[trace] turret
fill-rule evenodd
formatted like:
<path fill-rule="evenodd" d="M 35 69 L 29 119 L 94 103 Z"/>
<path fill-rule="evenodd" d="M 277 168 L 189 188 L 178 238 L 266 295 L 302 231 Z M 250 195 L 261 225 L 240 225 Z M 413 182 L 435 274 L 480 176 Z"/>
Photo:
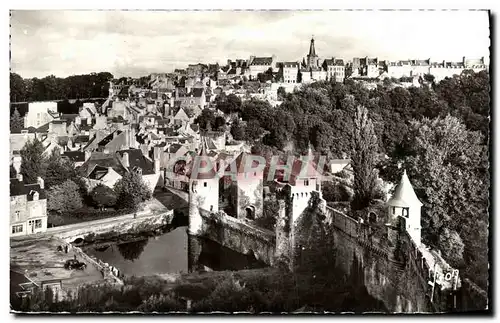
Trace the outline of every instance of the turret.
<path fill-rule="evenodd" d="M 193 159 L 188 176 L 189 176 L 189 223 L 188 230 L 190 234 L 195 235 L 201 234 L 202 226 L 202 220 L 200 212 L 218 212 L 218 203 L 219 179 L 215 169 L 215 165 L 210 159 L 206 152 L 206 148 L 202 140 L 202 148 L 200 154 Z"/>
<path fill-rule="evenodd" d="M 405 227 L 410 236 L 417 245 L 420 245 L 421 241 L 421 208 L 422 204 L 415 193 L 405 170 L 400 182 L 396 188 L 394 193 L 390 200 L 387 202 L 388 212 L 390 223 L 396 225 L 400 222 L 398 217 L 402 217 L 405 223 Z"/>

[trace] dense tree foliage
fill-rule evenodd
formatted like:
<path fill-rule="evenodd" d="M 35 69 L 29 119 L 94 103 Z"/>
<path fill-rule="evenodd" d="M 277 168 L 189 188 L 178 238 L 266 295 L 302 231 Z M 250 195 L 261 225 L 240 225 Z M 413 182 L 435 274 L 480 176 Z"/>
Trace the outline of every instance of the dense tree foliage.
<path fill-rule="evenodd" d="M 60 152 L 59 148 L 55 148 L 47 159 L 45 165 L 45 185 L 48 190 L 53 186 L 59 185 L 69 179 L 73 180 L 77 183 L 77 172 L 74 167 L 73 163 L 67 159 L 61 158 Z"/>
<path fill-rule="evenodd" d="M 468 130 L 460 120 L 450 115 L 444 118 L 428 119 L 412 122 L 410 130 L 411 136 L 410 155 L 405 159 L 405 163 L 415 186 L 421 189 L 421 198 L 424 205 L 422 217 L 423 236 L 427 243 L 439 247 L 442 251 L 444 256 L 456 266 L 475 267 L 475 275 L 471 278 L 484 287 L 484 283 L 487 279 L 487 226 L 489 222 L 488 218 L 489 180 L 488 149 L 480 132 Z M 484 243 L 481 247 L 479 241 Z"/>
<path fill-rule="evenodd" d="M 100 184 L 99 184 L 91 191 L 90 195 L 96 207 L 101 208 L 99 209 L 115 206 L 117 198 L 116 193 L 114 190 L 107 186 Z"/>
<path fill-rule="evenodd" d="M 201 129 L 206 130 L 224 130 L 225 125 L 226 123 L 225 118 L 221 116 L 217 116 L 213 110 L 207 109 L 202 110 L 202 114 L 197 117 L 194 121 L 194 123 L 199 125 Z"/>
<path fill-rule="evenodd" d="M 424 204 L 422 211 L 423 237 L 425 242 L 442 249 L 443 255 L 452 262 L 462 262 L 462 271 L 472 280 L 485 289 L 487 282 L 488 201 L 489 177 L 487 146 L 489 139 L 489 90 L 489 75 L 487 71 L 478 72 L 464 71 L 463 73 L 436 83 L 433 78 L 426 76 L 420 87 L 401 88 L 387 82 L 370 91 L 359 83 L 347 79 L 344 83 L 320 82 L 302 86 L 301 90 L 285 95 L 283 104 L 273 109 L 267 103 L 254 99 L 243 103 L 241 115 L 244 121 L 256 120 L 267 133 L 262 140 L 263 144 L 282 151 L 286 147 L 293 147 L 295 152 L 305 152 L 310 142 L 317 151 L 335 158 L 352 158 L 351 144 L 354 115 L 358 104 L 366 107 L 378 144 L 373 146 L 373 152 L 388 158 L 379 158 L 377 167 L 383 179 L 396 184 L 401 178 L 402 168 L 398 168 L 398 163 L 408 168 L 409 176 Z M 460 239 L 463 244 L 463 256 L 457 255 L 462 248 L 450 248 L 450 241 L 455 241 L 460 247 Z"/>
<path fill-rule="evenodd" d="M 226 114 L 241 112 L 242 102 L 240 98 L 234 94 L 230 94 L 226 96 L 227 95 L 223 92 L 215 98 L 214 102 L 216 106 L 216 108 L 220 110 Z"/>
<path fill-rule="evenodd" d="M 24 128 L 24 120 L 21 116 L 17 108 L 16 108 L 10 118 L 10 130 L 11 132 L 16 131 L 18 131 Z"/>
<path fill-rule="evenodd" d="M 59 213 L 64 213 L 73 211 L 79 209 L 83 206 L 82 199 L 79 191 L 80 187 L 72 180 L 69 179 L 58 185 L 53 186 L 48 190 L 47 195 L 47 210 Z"/>
<path fill-rule="evenodd" d="M 355 115 L 352 139 L 352 144 L 351 163 L 354 173 L 354 187 L 355 195 L 352 205 L 353 209 L 362 209 L 368 206 L 370 202 L 374 197 L 377 175 L 375 168 L 377 162 L 376 155 L 378 149 L 377 138 L 371 121 L 368 116 L 368 112 L 366 108 L 359 106 Z"/>
<path fill-rule="evenodd" d="M 95 98 L 108 97 L 109 93 L 109 81 L 113 79 L 112 73 L 104 72 L 99 73 L 94 73 L 83 75 L 75 75 L 64 78 L 59 78 L 52 75 L 42 78 L 24 79 L 16 73 L 10 73 L 10 102 L 36 101 L 51 100 L 70 99 Z"/>
<path fill-rule="evenodd" d="M 43 154 L 45 149 L 43 145 L 39 140 L 35 138 L 35 139 L 28 141 L 25 145 L 21 150 L 20 153 L 22 160 L 20 172 L 23 176 L 23 181 L 29 184 L 37 182 L 37 177 L 43 177 L 44 173 L 44 158 Z"/>
<path fill-rule="evenodd" d="M 140 203 L 145 201 L 151 198 L 151 192 L 148 187 L 144 182 L 140 174 L 133 172 L 128 172 L 116 183 L 114 189 L 116 193 L 117 197 L 117 201 L 116 206 L 122 209 L 129 209 L 134 210 L 138 207 Z"/>

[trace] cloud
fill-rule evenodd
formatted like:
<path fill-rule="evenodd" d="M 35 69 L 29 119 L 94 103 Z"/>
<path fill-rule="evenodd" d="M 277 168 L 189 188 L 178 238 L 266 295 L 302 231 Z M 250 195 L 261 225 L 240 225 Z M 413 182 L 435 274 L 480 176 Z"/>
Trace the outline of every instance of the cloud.
<path fill-rule="evenodd" d="M 117 76 L 129 75 L 134 76 L 185 67 L 188 63 L 205 62 L 224 62 L 228 58 L 247 58 L 251 55 L 276 55 L 280 61 L 299 60 L 307 54 L 311 35 L 316 38 L 316 51 L 322 57 L 341 57 L 349 60 L 356 56 L 377 56 L 383 59 L 431 58 L 456 60 L 464 56 L 489 56 L 489 24 L 487 12 L 471 11 L 449 12 L 437 11 L 243 11 L 83 11 L 11 11 L 11 70 L 25 77 L 42 77 L 52 74 L 63 77 L 74 74 L 107 71 Z"/>

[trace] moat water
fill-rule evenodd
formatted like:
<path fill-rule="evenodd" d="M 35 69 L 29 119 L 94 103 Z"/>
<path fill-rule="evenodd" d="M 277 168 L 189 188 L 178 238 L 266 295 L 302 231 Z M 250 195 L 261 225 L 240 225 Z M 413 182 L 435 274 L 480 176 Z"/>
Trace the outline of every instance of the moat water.
<path fill-rule="evenodd" d="M 119 244 L 115 243 L 84 246 L 84 251 L 89 255 L 93 256 L 117 268 L 126 276 L 144 276 L 165 273 L 179 273 L 188 272 L 188 235 L 186 226 L 180 226 L 170 231 L 157 236 L 152 237 Z M 202 251 L 199 258 L 200 266 L 206 270 L 235 270 L 264 267 L 266 264 L 260 263 L 250 256 L 240 254 L 229 249 L 223 247 L 216 243 L 206 240 L 202 240 Z"/>
<path fill-rule="evenodd" d="M 84 247 L 85 252 L 117 268 L 126 276 L 144 276 L 169 273 L 188 273 L 188 235 L 186 226 L 178 226 L 165 233 L 152 237 L 121 243 L 112 242 L 108 244 L 89 245 Z M 199 240 L 202 246 L 197 266 L 197 270 L 239 270 L 251 268 L 261 268 L 267 266 L 256 260 L 253 256 L 240 254 L 211 241 L 203 239 Z M 358 312 L 369 311 L 387 311 L 383 304 L 369 295 L 365 290 L 361 291 L 355 291 L 336 296 L 342 298 L 342 310 Z"/>

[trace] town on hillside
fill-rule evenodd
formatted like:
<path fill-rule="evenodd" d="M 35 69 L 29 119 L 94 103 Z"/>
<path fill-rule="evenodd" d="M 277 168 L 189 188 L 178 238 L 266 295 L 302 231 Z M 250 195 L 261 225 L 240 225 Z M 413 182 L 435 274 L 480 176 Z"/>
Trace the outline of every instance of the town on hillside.
<path fill-rule="evenodd" d="M 285 61 L 273 54 L 229 59 L 222 64 L 207 61 L 139 77 L 117 77 L 105 72 L 59 77 L 29 78 L 10 72 L 10 303 L 13 313 L 36 312 L 168 312 L 331 313 L 350 312 L 417 313 L 490 311 L 488 255 L 489 196 L 490 70 L 484 57 L 464 57 L 460 62 L 415 58 L 390 61 L 374 57 L 340 58 L 318 46 L 318 36 L 312 36 L 298 61 Z"/>

